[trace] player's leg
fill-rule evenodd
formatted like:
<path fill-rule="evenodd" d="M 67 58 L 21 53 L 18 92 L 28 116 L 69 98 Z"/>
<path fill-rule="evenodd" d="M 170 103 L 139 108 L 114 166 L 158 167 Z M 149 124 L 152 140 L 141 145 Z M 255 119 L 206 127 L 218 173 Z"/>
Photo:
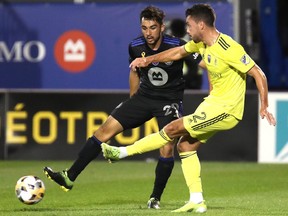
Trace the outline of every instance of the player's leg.
<path fill-rule="evenodd" d="M 172 172 L 174 165 L 174 142 L 171 142 L 160 148 L 160 156 L 158 160 L 158 162 L 155 169 L 155 178 L 153 190 L 147 203 L 148 208 L 160 209 L 160 203 L 161 197 L 163 193 L 169 178 Z"/>
<path fill-rule="evenodd" d="M 201 165 L 197 153 L 198 149 L 202 143 L 196 139 L 189 136 L 183 136 L 179 141 L 177 147 L 181 161 L 181 165 L 183 174 L 186 182 L 186 184 L 189 190 L 190 196 L 189 202 L 182 207 L 173 212 L 185 212 L 192 211 L 200 213 L 206 212 L 207 208 L 204 202 L 203 195 L 201 176 Z"/>
<path fill-rule="evenodd" d="M 197 155 L 197 151 L 200 145 L 205 142 L 209 139 L 216 133 L 223 130 L 227 130 L 232 128 L 240 122 L 232 116 L 226 113 L 220 108 L 216 106 L 212 107 L 208 104 L 202 103 L 193 114 L 184 117 L 183 121 L 186 129 L 189 133 L 190 137 L 186 136 L 182 137 L 179 142 L 177 147 L 181 160 L 182 166 L 182 170 L 190 193 L 190 197 L 189 202 L 182 207 L 173 212 L 185 212 L 192 211 L 201 213 L 205 212 L 207 208 L 204 201 L 202 192 L 201 171 L 201 167 L 199 159 Z"/>
<path fill-rule="evenodd" d="M 175 139 L 184 135 L 187 135 L 187 131 L 185 129 L 183 125 L 183 119 L 181 118 L 176 120 L 175 120 L 170 123 L 163 128 L 163 129 L 156 133 L 153 133 L 137 141 L 132 145 L 130 145 L 126 147 L 117 147 L 111 146 L 105 143 L 102 143 L 102 149 L 103 155 L 106 159 L 119 160 L 128 156 L 131 156 L 136 154 L 140 154 L 158 149 L 162 147 Z M 167 133 L 165 132 L 168 131 Z"/>
<path fill-rule="evenodd" d="M 140 126 L 141 125 L 152 117 L 150 113 L 148 114 L 144 107 L 147 103 L 141 104 L 140 96 L 133 96 L 116 107 L 111 113 L 107 120 L 96 130 L 91 138 L 92 142 L 86 144 L 80 153 L 78 158 L 73 165 L 68 171 L 68 175 L 72 177 L 71 180 L 75 179 L 88 164 L 91 161 L 98 156 L 101 151 L 101 146 L 102 142 L 106 142 L 116 135 L 124 130 Z"/>
<path fill-rule="evenodd" d="M 86 143 L 81 150 L 78 157 L 70 168 L 61 172 L 55 172 L 50 168 L 45 166 L 44 171 L 49 179 L 50 178 L 60 185 L 65 191 L 69 190 L 73 187 L 73 183 L 77 177 L 85 168 L 90 162 L 98 156 L 101 151 L 101 146 L 102 142 L 106 142 L 117 134 L 129 128 L 133 128 L 141 125 L 152 117 L 150 113 L 145 110 L 146 104 L 144 101 L 141 105 L 141 98 L 138 96 L 133 96 L 122 103 L 116 107 L 106 121 L 94 132 L 93 136 L 88 139 Z"/>
<path fill-rule="evenodd" d="M 148 208 L 160 209 L 160 203 L 161 197 L 163 193 L 169 178 L 171 175 L 174 165 L 174 153 L 175 141 L 170 142 L 164 146 L 159 149 L 160 154 L 157 165 L 155 169 L 155 178 L 153 190 L 147 203 Z M 164 102 L 159 102 L 155 103 L 154 115 L 157 117 L 158 127 L 162 129 L 165 126 L 172 121 L 179 118 L 179 116 L 182 116 L 182 101 L 166 101 Z"/>
<path fill-rule="evenodd" d="M 113 116 L 109 116 L 107 120 L 95 131 L 92 137 L 88 138 L 85 144 L 80 151 L 77 158 L 69 169 L 61 172 L 55 172 L 49 167 L 44 167 L 44 171 L 48 178 L 52 179 L 54 181 L 59 184 L 64 191 L 68 191 L 73 188 L 73 183 L 79 175 L 91 161 L 97 157 L 101 151 L 101 145 L 102 141 L 106 142 L 112 137 L 117 134 L 124 130 L 122 126 Z"/>
<path fill-rule="evenodd" d="M 83 170 L 91 161 L 97 157 L 101 151 L 101 146 L 102 142 L 106 142 L 116 135 L 117 134 L 123 131 L 123 128 L 121 124 L 114 117 L 110 115 L 106 121 L 94 132 L 93 136 L 89 138 L 79 153 L 78 158 L 70 168 L 67 172 L 69 177 L 73 182 Z"/>

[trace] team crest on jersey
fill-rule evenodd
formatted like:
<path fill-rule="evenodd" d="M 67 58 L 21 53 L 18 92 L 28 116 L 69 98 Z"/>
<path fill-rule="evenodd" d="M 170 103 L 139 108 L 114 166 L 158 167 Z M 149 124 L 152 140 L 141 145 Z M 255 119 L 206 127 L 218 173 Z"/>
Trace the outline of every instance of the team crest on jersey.
<path fill-rule="evenodd" d="M 208 63 L 211 63 L 211 55 L 209 53 L 207 57 Z"/>
<path fill-rule="evenodd" d="M 240 60 L 243 64 L 248 65 L 250 62 L 250 57 L 246 54 L 244 54 L 241 58 Z"/>
<path fill-rule="evenodd" d="M 155 66 L 159 65 L 159 62 L 152 62 L 152 65 Z"/>
<path fill-rule="evenodd" d="M 165 64 L 169 66 L 173 64 L 173 61 L 168 61 L 170 62 L 165 62 Z"/>

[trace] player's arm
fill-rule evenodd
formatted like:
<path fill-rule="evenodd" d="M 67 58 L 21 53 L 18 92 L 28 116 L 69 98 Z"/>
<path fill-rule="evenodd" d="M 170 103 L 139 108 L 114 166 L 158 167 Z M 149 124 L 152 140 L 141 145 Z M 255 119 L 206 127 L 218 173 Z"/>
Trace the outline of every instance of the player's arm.
<path fill-rule="evenodd" d="M 132 70 L 130 67 L 129 80 L 130 93 L 130 97 L 132 96 L 138 91 L 140 83 L 140 78 L 139 71 L 137 70 Z M 136 55 L 130 43 L 128 48 L 129 56 L 129 63 L 130 63 L 135 59 Z"/>
<path fill-rule="evenodd" d="M 136 93 L 139 87 L 140 83 L 140 78 L 138 72 L 131 69 L 130 70 L 129 79 L 130 93 L 130 97 Z"/>
<path fill-rule="evenodd" d="M 131 62 L 130 67 L 131 69 L 135 71 L 137 69 L 135 68 L 145 67 L 149 65 L 150 63 L 155 62 L 164 62 L 175 61 L 185 57 L 189 55 L 191 53 L 186 52 L 184 45 L 183 46 L 175 47 L 164 51 L 157 54 L 146 57 L 137 58 L 133 61 Z"/>
<path fill-rule="evenodd" d="M 206 65 L 204 61 L 205 60 L 201 60 L 198 65 L 203 69 L 207 69 Z"/>
<path fill-rule="evenodd" d="M 269 124 L 274 126 L 276 125 L 276 121 L 272 114 L 267 110 L 269 104 L 268 103 L 268 88 L 267 79 L 264 73 L 261 69 L 256 63 L 248 72 L 248 74 L 254 78 L 256 82 L 256 85 L 260 95 L 260 115 L 262 119 L 265 118 L 266 118 Z"/>

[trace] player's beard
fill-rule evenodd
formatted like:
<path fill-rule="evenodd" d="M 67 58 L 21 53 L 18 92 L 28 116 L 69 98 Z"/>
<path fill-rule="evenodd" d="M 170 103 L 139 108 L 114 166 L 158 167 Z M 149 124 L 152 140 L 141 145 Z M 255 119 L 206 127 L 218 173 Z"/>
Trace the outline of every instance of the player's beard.
<path fill-rule="evenodd" d="M 161 38 L 160 34 L 157 38 L 153 38 L 152 36 L 153 41 L 152 39 L 150 43 L 149 40 L 147 37 L 146 40 L 149 46 L 154 47 L 155 47 Z"/>
<path fill-rule="evenodd" d="M 200 36 L 199 33 L 198 34 L 194 34 L 193 36 L 189 34 L 190 38 L 196 43 L 198 43 L 202 41 L 201 37 L 202 38 L 201 34 Z"/>

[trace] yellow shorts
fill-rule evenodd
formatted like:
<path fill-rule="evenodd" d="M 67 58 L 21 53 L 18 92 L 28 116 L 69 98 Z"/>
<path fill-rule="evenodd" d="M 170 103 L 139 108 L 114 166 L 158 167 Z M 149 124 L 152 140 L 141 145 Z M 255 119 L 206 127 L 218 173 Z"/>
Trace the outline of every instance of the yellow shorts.
<path fill-rule="evenodd" d="M 233 116 L 229 114 L 222 109 L 224 108 L 207 103 L 204 100 L 198 107 L 194 113 L 183 117 L 183 121 L 185 129 L 190 133 L 191 137 L 198 139 L 201 143 L 206 143 L 209 138 L 210 138 L 219 131 L 228 130 L 236 126 L 240 121 Z"/>

